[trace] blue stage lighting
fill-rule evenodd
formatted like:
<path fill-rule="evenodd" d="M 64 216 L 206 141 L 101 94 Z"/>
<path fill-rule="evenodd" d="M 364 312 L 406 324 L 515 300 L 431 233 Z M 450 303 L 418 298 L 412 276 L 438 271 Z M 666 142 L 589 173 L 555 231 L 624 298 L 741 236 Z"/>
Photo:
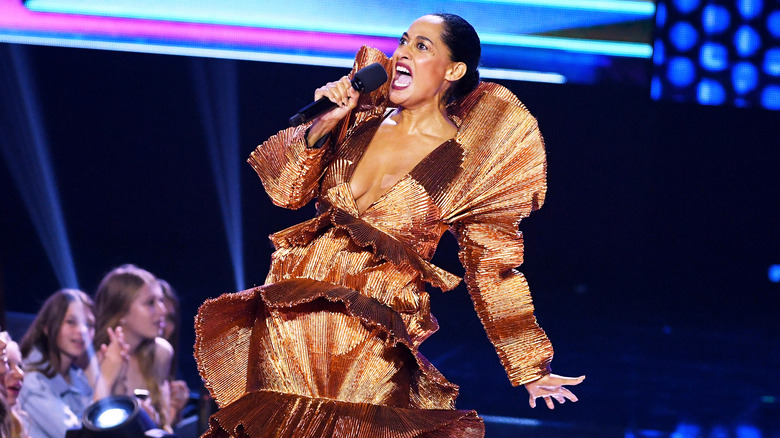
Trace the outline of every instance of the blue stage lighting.
<path fill-rule="evenodd" d="M 776 38 L 780 38 L 780 11 L 775 11 L 770 14 L 767 18 L 767 29 L 772 36 Z"/>
<path fill-rule="evenodd" d="M 672 42 L 679 51 L 687 51 L 694 47 L 698 40 L 698 31 L 689 22 L 681 21 L 672 26 L 670 30 L 670 37 Z"/>
<path fill-rule="evenodd" d="M 653 62 L 657 65 L 662 65 L 665 61 L 666 49 L 663 41 L 658 38 L 655 42 L 653 52 Z"/>
<path fill-rule="evenodd" d="M 769 280 L 774 283 L 780 283 L 780 264 L 776 265 L 771 265 L 769 269 Z"/>
<path fill-rule="evenodd" d="M 665 3 L 658 3 L 656 10 L 656 28 L 664 28 L 667 18 L 667 11 Z"/>
<path fill-rule="evenodd" d="M 700 51 L 700 59 L 699 61 L 703 68 L 709 71 L 723 71 L 728 65 L 728 50 L 724 45 L 713 42 L 707 42 L 702 47 Z"/>
<path fill-rule="evenodd" d="M 743 25 L 735 32 L 734 39 L 734 45 L 739 55 L 743 57 L 749 57 L 755 54 L 761 45 L 761 38 L 757 31 L 748 25 Z"/>
<path fill-rule="evenodd" d="M 682 57 L 676 57 L 669 62 L 668 67 L 668 77 L 670 82 L 677 87 L 685 87 L 689 85 L 694 81 L 696 70 L 694 64 L 690 59 Z"/>
<path fill-rule="evenodd" d="M 740 13 L 745 19 L 750 20 L 755 18 L 760 15 L 762 10 L 763 4 L 762 0 L 737 0 L 737 8 Z"/>
<path fill-rule="evenodd" d="M 735 91 L 739 94 L 744 94 L 754 90 L 758 84 L 758 79 L 759 75 L 757 67 L 753 64 L 748 62 L 740 62 L 735 65 L 732 70 L 732 83 Z"/>
<path fill-rule="evenodd" d="M 82 429 L 68 431 L 65 438 L 140 438 L 145 437 L 168 438 L 175 437 L 162 430 L 158 429 L 147 413 L 141 408 L 137 398 L 128 396 L 111 396 L 92 403 L 86 408 L 82 417 Z"/>
<path fill-rule="evenodd" d="M 776 85 L 770 85 L 765 87 L 761 95 L 761 103 L 764 108 L 772 110 L 780 110 L 780 86 Z"/>
<path fill-rule="evenodd" d="M 761 438 L 762 434 L 760 430 L 755 426 L 753 425 L 740 425 L 736 427 L 735 434 L 736 438 Z"/>
<path fill-rule="evenodd" d="M 710 34 L 716 34 L 724 32 L 729 27 L 731 19 L 730 12 L 724 6 L 710 4 L 704 7 L 702 14 L 702 23 L 704 32 Z"/>
<path fill-rule="evenodd" d="M 660 77 L 654 76 L 651 80 L 651 85 L 650 90 L 651 98 L 655 100 L 659 100 L 662 95 L 663 87 Z"/>
<path fill-rule="evenodd" d="M 677 9 L 683 14 L 687 14 L 695 10 L 699 5 L 699 0 L 674 0 L 674 4 Z"/>
<path fill-rule="evenodd" d="M 697 88 L 697 99 L 699 103 L 707 105 L 720 105 L 726 102 L 726 91 L 722 84 L 713 79 L 705 78 L 699 84 Z"/>
<path fill-rule="evenodd" d="M 763 69 L 766 74 L 773 76 L 780 76 L 780 48 L 772 48 L 766 51 L 764 60 L 763 65 Z"/>

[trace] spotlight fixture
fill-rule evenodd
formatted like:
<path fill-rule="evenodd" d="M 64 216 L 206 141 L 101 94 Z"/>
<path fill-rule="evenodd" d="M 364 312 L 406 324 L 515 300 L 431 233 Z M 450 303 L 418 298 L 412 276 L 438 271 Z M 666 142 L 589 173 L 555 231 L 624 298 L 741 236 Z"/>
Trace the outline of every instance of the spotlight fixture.
<path fill-rule="evenodd" d="M 111 396 L 92 403 L 86 408 L 82 417 L 82 428 L 68 431 L 65 438 L 138 438 L 143 437 L 166 438 L 176 437 L 158 428 L 146 412 L 141 408 L 137 398 L 128 396 Z"/>

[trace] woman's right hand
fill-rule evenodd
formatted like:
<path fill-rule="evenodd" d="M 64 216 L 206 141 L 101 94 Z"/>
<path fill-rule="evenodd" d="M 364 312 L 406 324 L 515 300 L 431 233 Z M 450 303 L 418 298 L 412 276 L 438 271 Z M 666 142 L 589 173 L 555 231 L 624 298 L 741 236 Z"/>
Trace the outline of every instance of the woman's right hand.
<path fill-rule="evenodd" d="M 124 336 L 121 326 L 114 329 L 108 326 L 107 331 L 109 338 L 109 343 L 101 345 L 98 354 L 98 361 L 101 377 L 104 383 L 110 388 L 114 386 L 118 378 L 125 373 L 129 359 L 129 346 L 124 340 Z"/>
<path fill-rule="evenodd" d="M 310 146 L 314 145 L 318 140 L 329 133 L 341 119 L 343 119 L 357 104 L 359 93 L 353 88 L 350 79 L 344 75 L 341 79 L 335 82 L 330 82 L 316 90 L 314 96 L 315 101 L 323 97 L 327 98 L 337 105 L 336 108 L 323 114 L 315 119 L 309 130 L 307 141 Z"/>

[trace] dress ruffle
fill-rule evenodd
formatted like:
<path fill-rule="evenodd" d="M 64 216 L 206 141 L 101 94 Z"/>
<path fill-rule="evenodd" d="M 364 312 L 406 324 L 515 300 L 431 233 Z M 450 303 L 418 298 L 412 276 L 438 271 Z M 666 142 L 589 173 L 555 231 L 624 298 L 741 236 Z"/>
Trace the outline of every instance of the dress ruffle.
<path fill-rule="evenodd" d="M 436 430 L 473 430 L 480 421 L 474 412 L 453 410 L 458 386 L 449 382 L 417 351 L 400 314 L 376 300 L 345 287 L 319 281 L 298 278 L 286 280 L 210 300 L 202 305 L 197 317 L 195 354 L 201 375 L 221 410 L 216 417 L 215 436 L 219 427 L 240 437 L 238 426 L 248 436 L 289 436 L 255 434 L 249 426 L 260 418 L 282 425 L 285 421 L 309 424 L 316 433 L 295 436 L 319 436 L 321 428 L 343 427 L 357 421 L 358 430 L 370 431 L 377 419 L 403 418 L 401 431 L 391 428 L 379 435 L 342 435 L 347 436 L 464 436 L 460 435 L 419 435 Z M 273 406 L 289 406 L 276 412 L 260 412 L 253 400 L 257 397 Z M 310 415 L 287 413 L 292 408 L 300 410 L 315 409 Z M 229 420 L 242 411 L 245 419 Z M 469 427 L 455 424 L 467 418 Z M 287 342 L 282 346 L 269 345 L 274 342 Z M 286 420 L 275 419 L 274 415 L 282 415 Z M 360 417 L 368 412 L 371 417 Z"/>
<path fill-rule="evenodd" d="M 398 438 L 424 437 L 429 438 L 475 438 L 484 436 L 484 424 L 474 411 L 432 410 L 407 409 L 362 403 L 349 403 L 319 398 L 312 398 L 269 391 L 255 391 L 247 394 L 236 402 L 217 412 L 210 420 L 210 429 L 203 437 L 220 437 L 233 436 L 237 437 L 312 438 L 330 437 L 337 438 L 373 438 L 377 437 Z"/>

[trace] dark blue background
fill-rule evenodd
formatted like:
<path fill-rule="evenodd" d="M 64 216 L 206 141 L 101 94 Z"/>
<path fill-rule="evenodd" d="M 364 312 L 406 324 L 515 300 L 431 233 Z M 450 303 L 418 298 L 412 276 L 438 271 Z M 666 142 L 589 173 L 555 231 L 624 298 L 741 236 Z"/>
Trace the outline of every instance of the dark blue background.
<path fill-rule="evenodd" d="M 520 225 L 526 239 L 526 262 L 521 268 L 529 280 L 540 321 L 556 347 L 555 373 L 589 376 L 576 391 L 582 401 L 552 411 L 528 409 L 525 390 L 511 388 L 479 324 L 463 286 L 446 294 L 430 291 L 441 328 L 421 349 L 462 390 L 459 407 L 477 409 L 481 414 L 533 418 L 600 429 L 621 436 L 626 427 L 672 431 L 680 421 L 731 427 L 741 422 L 763 423 L 777 417 L 778 375 L 780 330 L 777 321 L 780 285 L 768 282 L 767 268 L 780 262 L 780 114 L 775 112 L 650 101 L 648 87 L 552 85 L 506 82 L 538 119 L 547 144 L 549 189 L 545 206 Z M 193 339 L 191 321 L 201 301 L 234 290 L 233 273 L 187 58 L 180 57 L 45 47 L 28 47 L 75 263 L 82 288 L 92 294 L 102 276 L 117 264 L 136 263 L 170 282 L 183 298 L 182 370 L 193 388 L 200 384 L 190 352 Z M 245 62 L 238 64 L 242 160 L 257 144 L 286 125 L 288 116 L 311 99 L 314 88 L 345 73 L 344 69 Z M 7 310 L 32 313 L 59 286 L 5 163 L 0 172 L 0 272 Z M 266 235 L 312 216 L 313 206 L 291 212 L 272 206 L 249 165 L 241 166 L 246 286 L 263 283 L 272 249 Z M 461 273 L 452 236 L 446 235 L 434 262 L 453 272 Z"/>

